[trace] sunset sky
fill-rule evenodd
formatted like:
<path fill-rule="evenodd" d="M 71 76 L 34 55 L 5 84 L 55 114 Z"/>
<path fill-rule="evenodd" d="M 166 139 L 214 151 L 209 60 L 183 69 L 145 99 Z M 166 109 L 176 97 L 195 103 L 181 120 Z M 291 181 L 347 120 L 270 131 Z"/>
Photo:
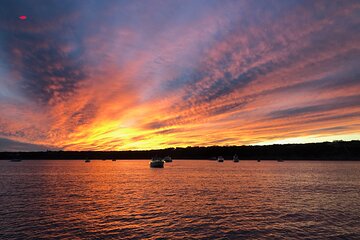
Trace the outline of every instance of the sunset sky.
<path fill-rule="evenodd" d="M 151 149 L 188 146 L 267 144 L 278 143 L 297 143 L 360 139 L 360 1 L 335 1 L 247 0 L 243 1 L 209 0 L 116 1 L 44 0 L 30 1 L 0 0 L 0 151 L 59 149 L 70 150 L 108 150 Z"/>

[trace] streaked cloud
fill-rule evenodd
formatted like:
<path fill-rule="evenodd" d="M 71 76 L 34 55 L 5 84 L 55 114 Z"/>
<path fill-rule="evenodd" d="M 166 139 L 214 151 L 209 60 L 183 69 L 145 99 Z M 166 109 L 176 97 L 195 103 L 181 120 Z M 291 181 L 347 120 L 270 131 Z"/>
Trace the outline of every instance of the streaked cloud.
<path fill-rule="evenodd" d="M 360 138 L 360 99 L 359 64 L 360 60 L 359 1 L 146 1 L 40 1 L 34 2 L 20 1 L 2 1 L 0 7 L 0 137 L 9 141 L 50 146 L 72 150 L 102 150 L 143 149 L 195 145 L 230 145 L 270 143 L 289 140 L 303 142 L 315 140 Z M 27 21 L 18 20 L 19 15 L 28 15 Z"/>
<path fill-rule="evenodd" d="M 55 150 L 59 150 L 60 149 L 56 148 L 50 146 L 46 146 L 34 144 L 26 143 L 15 141 L 8 139 L 4 138 L 0 138 L 0 151 L 14 152 L 15 151 L 40 151 Z"/>

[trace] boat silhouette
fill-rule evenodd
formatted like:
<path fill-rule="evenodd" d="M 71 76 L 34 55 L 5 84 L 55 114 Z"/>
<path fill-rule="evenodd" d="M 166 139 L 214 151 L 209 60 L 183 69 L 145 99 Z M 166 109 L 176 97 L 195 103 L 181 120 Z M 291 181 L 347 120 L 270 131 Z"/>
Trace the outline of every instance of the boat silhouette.
<path fill-rule="evenodd" d="M 161 158 L 157 157 L 153 157 L 150 162 L 150 168 L 164 168 L 164 165 L 165 161 Z"/>

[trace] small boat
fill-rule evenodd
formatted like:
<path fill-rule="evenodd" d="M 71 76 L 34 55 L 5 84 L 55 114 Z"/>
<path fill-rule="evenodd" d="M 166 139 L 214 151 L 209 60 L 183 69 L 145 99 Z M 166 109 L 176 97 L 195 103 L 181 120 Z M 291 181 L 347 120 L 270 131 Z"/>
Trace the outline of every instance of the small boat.
<path fill-rule="evenodd" d="M 220 162 L 224 162 L 224 158 L 222 156 L 218 156 L 217 161 Z"/>
<path fill-rule="evenodd" d="M 280 159 L 278 159 L 277 162 L 284 162 L 284 160 Z"/>
<path fill-rule="evenodd" d="M 90 163 L 91 162 L 90 159 L 86 159 L 85 162 L 86 163 Z"/>
<path fill-rule="evenodd" d="M 166 162 L 172 162 L 172 158 L 170 156 L 166 156 L 163 160 Z"/>
<path fill-rule="evenodd" d="M 237 154 L 236 153 L 233 157 L 233 161 L 235 162 L 239 162 L 239 159 Z"/>
<path fill-rule="evenodd" d="M 112 159 L 112 161 L 116 161 L 116 159 Z"/>
<path fill-rule="evenodd" d="M 10 162 L 21 162 L 23 160 L 21 159 L 11 159 Z"/>
<path fill-rule="evenodd" d="M 10 160 L 10 162 L 21 162 L 22 160 L 22 159 L 19 153 L 15 154 L 14 154 Z"/>
<path fill-rule="evenodd" d="M 261 162 L 260 158 L 259 160 L 258 158 L 257 162 Z"/>
<path fill-rule="evenodd" d="M 157 157 L 153 157 L 151 161 L 150 162 L 150 168 L 163 168 L 164 166 L 165 161 L 162 159 Z"/>

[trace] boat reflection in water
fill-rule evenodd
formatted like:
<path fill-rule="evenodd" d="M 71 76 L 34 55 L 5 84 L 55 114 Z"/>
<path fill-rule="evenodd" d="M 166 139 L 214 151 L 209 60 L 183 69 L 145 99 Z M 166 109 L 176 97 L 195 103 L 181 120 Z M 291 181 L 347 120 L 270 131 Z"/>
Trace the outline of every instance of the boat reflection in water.
<path fill-rule="evenodd" d="M 151 161 L 150 162 L 150 168 L 164 168 L 164 165 L 165 161 L 161 158 L 157 157 L 153 157 Z"/>

